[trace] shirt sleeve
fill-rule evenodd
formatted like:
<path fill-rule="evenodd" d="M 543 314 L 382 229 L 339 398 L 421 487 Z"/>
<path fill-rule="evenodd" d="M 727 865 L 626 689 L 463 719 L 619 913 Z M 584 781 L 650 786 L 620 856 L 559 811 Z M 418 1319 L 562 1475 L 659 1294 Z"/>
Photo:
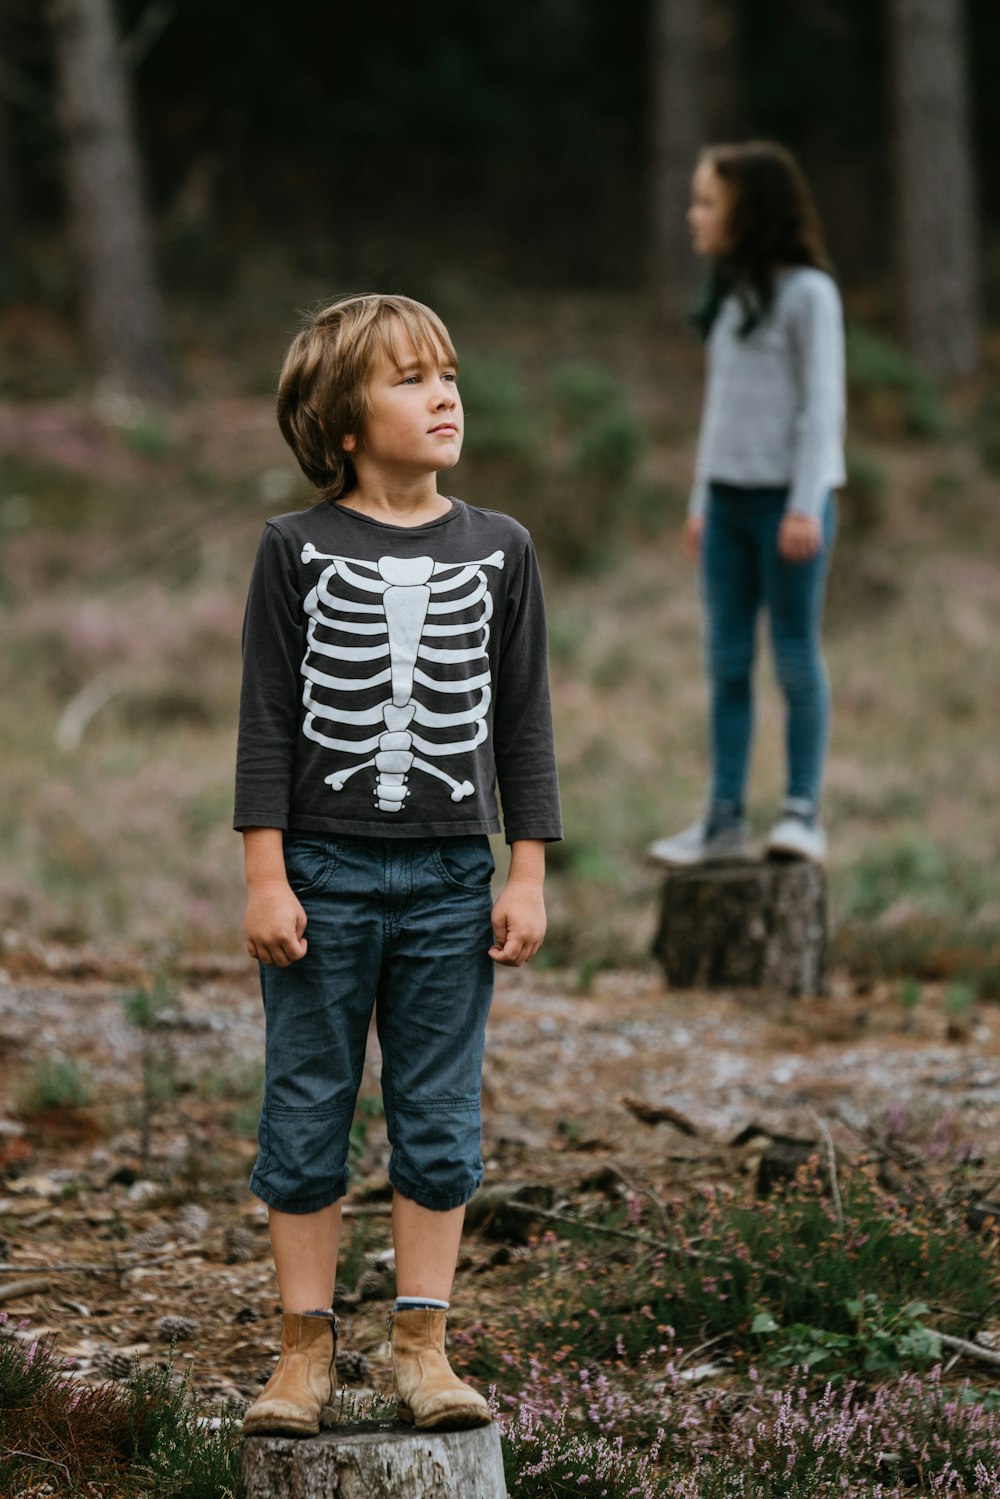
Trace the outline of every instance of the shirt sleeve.
<path fill-rule="evenodd" d="M 304 652 L 304 628 L 295 567 L 281 532 L 269 522 L 262 536 L 251 578 L 243 626 L 243 672 L 238 733 L 234 827 L 238 830 L 257 826 L 287 829 L 301 691 L 300 665 Z"/>
<path fill-rule="evenodd" d="M 842 451 L 845 411 L 845 373 L 843 317 L 839 293 L 831 277 L 818 275 L 811 278 L 791 311 L 790 333 L 797 389 L 797 401 L 793 439 L 792 476 L 787 511 L 791 514 L 819 518 L 830 486 L 829 475 L 842 472 Z"/>
<path fill-rule="evenodd" d="M 562 832 L 549 685 L 546 622 L 541 579 L 533 546 L 529 540 L 509 591 L 505 620 L 496 624 L 502 631 L 494 721 L 494 749 L 505 834 L 508 844 L 520 839 L 559 840 Z"/>

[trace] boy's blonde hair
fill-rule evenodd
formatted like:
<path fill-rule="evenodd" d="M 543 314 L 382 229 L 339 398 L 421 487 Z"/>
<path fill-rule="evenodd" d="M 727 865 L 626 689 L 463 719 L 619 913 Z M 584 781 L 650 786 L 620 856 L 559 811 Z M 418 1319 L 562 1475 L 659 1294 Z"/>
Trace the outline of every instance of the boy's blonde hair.
<path fill-rule="evenodd" d="M 367 384 L 375 360 L 381 352 L 398 364 L 401 344 L 407 339 L 419 356 L 437 359 L 442 354 L 457 369 L 457 356 L 445 325 L 429 307 L 401 295 L 370 294 L 344 297 L 314 313 L 289 347 L 279 378 L 277 412 L 280 428 L 304 473 L 324 499 L 338 500 L 355 486 L 357 476 L 349 455 L 344 452 L 343 443 L 348 434 L 362 438 L 368 406 Z"/>

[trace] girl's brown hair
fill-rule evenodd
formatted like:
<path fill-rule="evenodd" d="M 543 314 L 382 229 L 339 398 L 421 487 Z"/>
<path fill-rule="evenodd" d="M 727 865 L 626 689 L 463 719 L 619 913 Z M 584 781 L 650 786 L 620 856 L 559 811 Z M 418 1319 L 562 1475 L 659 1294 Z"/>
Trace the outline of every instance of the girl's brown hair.
<path fill-rule="evenodd" d="M 430 308 L 405 296 L 373 294 L 344 297 L 313 313 L 288 349 L 279 379 L 277 405 L 278 423 L 302 470 L 323 499 L 337 500 L 352 490 L 357 482 L 354 465 L 342 446 L 348 434 L 362 439 L 368 407 L 366 388 L 374 361 L 381 352 L 399 364 L 400 344 L 408 341 L 418 355 L 436 359 L 442 356 L 457 369 L 457 355 L 444 323 Z"/>
<path fill-rule="evenodd" d="M 740 333 L 744 337 L 762 320 L 773 302 L 775 273 L 781 266 L 806 266 L 830 270 L 820 221 L 808 183 L 795 157 L 780 144 L 756 139 L 745 143 L 710 145 L 699 154 L 699 163 L 709 163 L 729 190 L 728 236 L 730 248 L 713 268 L 705 298 L 694 319 L 706 337 L 726 296 L 734 292 L 742 303 L 743 317 Z"/>

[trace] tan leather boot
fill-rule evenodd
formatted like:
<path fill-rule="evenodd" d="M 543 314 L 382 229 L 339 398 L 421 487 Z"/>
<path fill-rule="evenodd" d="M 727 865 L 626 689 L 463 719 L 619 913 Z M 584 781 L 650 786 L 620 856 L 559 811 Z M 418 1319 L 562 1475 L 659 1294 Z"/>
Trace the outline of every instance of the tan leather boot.
<path fill-rule="evenodd" d="M 336 1319 L 331 1314 L 286 1314 L 282 1317 L 282 1340 L 279 1361 L 265 1387 L 246 1413 L 243 1429 L 245 1435 L 265 1434 L 299 1436 L 316 1435 L 322 1425 L 332 1424 L 335 1418 L 332 1405 L 336 1385 L 335 1364 L 337 1333 Z"/>
<path fill-rule="evenodd" d="M 392 1313 L 389 1324 L 393 1368 L 400 1419 L 423 1429 L 449 1428 L 462 1429 L 490 1424 L 492 1418 L 486 1400 L 456 1376 L 449 1366 L 445 1352 L 446 1313 L 442 1310 L 417 1308 Z"/>

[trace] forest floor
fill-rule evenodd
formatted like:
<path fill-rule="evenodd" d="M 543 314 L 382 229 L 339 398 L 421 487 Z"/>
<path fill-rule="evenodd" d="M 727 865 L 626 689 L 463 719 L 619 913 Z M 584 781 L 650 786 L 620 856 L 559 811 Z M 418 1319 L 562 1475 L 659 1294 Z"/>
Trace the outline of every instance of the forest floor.
<path fill-rule="evenodd" d="M 453 1303 L 452 1326 L 494 1328 L 502 1343 L 515 1336 L 528 1300 L 544 1295 L 544 1273 L 523 1248 L 568 1210 L 585 1213 L 587 1200 L 637 1194 L 660 1204 L 715 1188 L 752 1203 L 762 1154 L 776 1137 L 813 1142 L 821 1159 L 832 1141 L 846 1160 L 878 1139 L 903 1153 L 917 1149 L 929 1170 L 961 1175 L 970 1197 L 983 1188 L 995 1164 L 1000 1108 L 1000 1014 L 990 1006 L 958 1023 L 929 985 L 915 1010 L 904 1012 L 894 985 L 859 989 L 835 976 L 829 997 L 784 1003 L 755 995 L 668 992 L 657 972 L 604 973 L 582 994 L 567 976 L 528 969 L 499 972 L 484 1085 L 486 1186 L 471 1208 Z M 146 1027 L 128 1016 L 137 983 L 125 968 L 103 972 L 85 952 L 24 947 L 9 952 L 0 981 L 0 1095 L 9 1102 L 0 1124 L 0 1307 L 25 1337 L 53 1333 L 76 1375 L 90 1383 L 127 1376 L 132 1360 L 162 1365 L 175 1338 L 175 1366 L 188 1370 L 198 1400 L 240 1408 L 267 1379 L 278 1345 L 277 1293 L 262 1207 L 244 1187 L 252 1158 L 263 1022 L 254 972 L 242 962 L 192 965 Z M 360 1356 L 343 1362 L 347 1387 L 387 1390 L 386 1316 L 392 1295 L 384 1127 L 378 1112 L 378 1048 L 373 1034 L 360 1110 L 338 1295 L 342 1349 Z M 72 1056 L 86 1079 L 90 1098 L 70 1107 L 39 1087 L 38 1060 Z M 527 1206 L 519 1223 L 502 1209 L 511 1196 Z"/>

